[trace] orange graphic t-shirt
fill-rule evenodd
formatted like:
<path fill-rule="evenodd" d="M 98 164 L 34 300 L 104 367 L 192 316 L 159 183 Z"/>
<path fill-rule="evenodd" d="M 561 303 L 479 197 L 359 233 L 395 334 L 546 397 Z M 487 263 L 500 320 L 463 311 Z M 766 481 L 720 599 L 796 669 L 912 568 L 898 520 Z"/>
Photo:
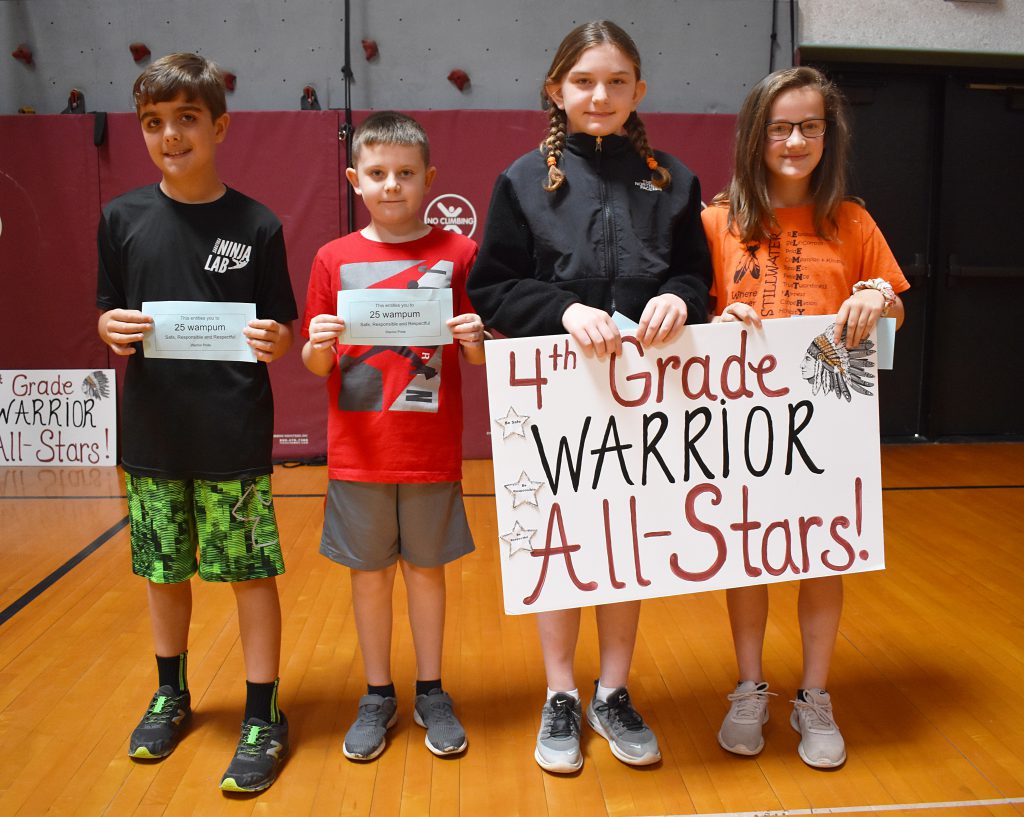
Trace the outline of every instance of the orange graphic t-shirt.
<path fill-rule="evenodd" d="M 846 201 L 839 210 L 837 239 L 826 241 L 815 232 L 812 205 L 774 210 L 780 230 L 767 240 L 745 244 L 726 228 L 728 212 L 725 206 L 711 206 L 702 211 L 702 220 L 711 253 L 714 275 L 711 288 L 712 314 L 718 316 L 733 302 L 742 302 L 754 307 L 763 319 L 836 313 L 851 293 L 853 284 L 860 280 L 884 278 L 897 294 L 910 288 L 877 225 L 865 209 L 856 203 Z"/>

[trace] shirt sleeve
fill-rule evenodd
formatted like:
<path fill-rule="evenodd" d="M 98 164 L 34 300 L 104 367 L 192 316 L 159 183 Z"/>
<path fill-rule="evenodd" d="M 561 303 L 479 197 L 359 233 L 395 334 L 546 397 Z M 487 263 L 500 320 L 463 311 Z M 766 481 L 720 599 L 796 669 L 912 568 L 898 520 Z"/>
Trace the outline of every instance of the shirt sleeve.
<path fill-rule="evenodd" d="M 281 322 L 288 322 L 294 320 L 298 314 L 288 269 L 286 250 L 282 226 L 278 225 L 265 244 L 262 271 L 256 295 L 257 317 L 268 318 Z"/>
<path fill-rule="evenodd" d="M 503 173 L 497 180 L 490 203 L 485 234 L 474 267 L 470 273 L 467 285 L 468 295 L 486 324 L 511 337 L 531 336 L 563 333 L 562 315 L 569 306 L 580 301 L 575 294 L 535 278 L 532 235 L 527 220 L 520 207 L 510 179 Z"/>
<path fill-rule="evenodd" d="M 466 287 L 469 272 L 473 267 L 477 259 L 478 251 L 476 244 L 471 242 L 472 245 L 467 253 L 461 268 L 457 273 L 453 281 L 453 307 L 455 315 L 477 312 L 468 295 Z"/>
<path fill-rule="evenodd" d="M 865 226 L 862 257 L 862 267 L 860 273 L 860 280 L 875 278 L 883 278 L 892 286 L 895 293 L 901 293 L 910 289 L 910 285 L 903 274 L 891 250 L 876 223 L 865 210 L 862 215 L 862 220 Z"/>
<path fill-rule="evenodd" d="M 99 309 L 106 311 L 118 308 L 126 308 L 127 301 L 120 253 L 115 249 L 106 212 L 100 218 L 97 234 L 98 260 L 97 285 L 97 297 L 96 304 Z"/>
<path fill-rule="evenodd" d="M 307 296 L 305 310 L 302 323 L 302 333 L 304 337 L 309 338 L 309 324 L 313 317 L 322 314 L 337 314 L 337 292 L 332 283 L 331 274 L 323 258 L 321 249 L 314 258 L 311 269 L 307 290 Z"/>
<path fill-rule="evenodd" d="M 712 269 L 708 244 L 701 222 L 701 198 L 699 181 L 694 175 L 691 181 L 687 206 L 674 223 L 669 277 L 659 290 L 659 294 L 675 294 L 687 304 L 687 324 L 694 324 L 708 322 L 709 289 L 712 281 Z"/>
<path fill-rule="evenodd" d="M 723 245 L 723 235 L 727 218 L 727 209 L 714 204 L 705 208 L 700 215 L 711 259 L 712 275 L 709 291 L 709 316 L 721 314 L 721 308 L 720 299 L 726 296 L 727 288 L 720 286 L 720 278 L 724 265 L 725 249 Z"/>

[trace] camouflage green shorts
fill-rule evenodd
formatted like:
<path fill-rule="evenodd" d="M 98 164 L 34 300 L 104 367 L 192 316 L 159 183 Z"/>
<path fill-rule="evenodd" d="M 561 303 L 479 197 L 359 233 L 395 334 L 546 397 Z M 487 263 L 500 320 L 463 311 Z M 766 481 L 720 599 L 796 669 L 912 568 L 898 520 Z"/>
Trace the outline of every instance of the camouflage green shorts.
<path fill-rule="evenodd" d="M 187 580 L 197 572 L 204 581 L 235 582 L 277 576 L 285 571 L 271 492 L 270 475 L 235 481 L 177 480 L 132 475 L 125 473 L 129 511 L 133 572 L 156 583 L 174 583 Z"/>

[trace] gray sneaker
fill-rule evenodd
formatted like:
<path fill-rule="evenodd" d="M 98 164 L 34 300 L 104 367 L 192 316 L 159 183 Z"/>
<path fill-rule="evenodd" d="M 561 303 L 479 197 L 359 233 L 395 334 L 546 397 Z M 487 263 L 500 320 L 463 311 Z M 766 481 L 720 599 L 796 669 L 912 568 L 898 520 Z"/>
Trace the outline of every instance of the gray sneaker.
<path fill-rule="evenodd" d="M 535 752 L 535 760 L 546 771 L 557 773 L 570 773 L 578 771 L 582 766 L 583 760 L 580 748 L 580 736 L 582 715 L 580 702 L 571 695 L 559 692 L 546 701 L 541 714 L 541 725 L 538 733 Z"/>
<path fill-rule="evenodd" d="M 829 693 L 821 689 L 806 689 L 804 693 L 805 700 L 794 700 L 794 709 L 791 715 L 790 722 L 793 729 L 802 735 L 798 750 L 801 759 L 808 765 L 818 768 L 832 768 L 842 765 L 846 759 L 845 742 L 833 717 L 832 706 Z"/>
<path fill-rule="evenodd" d="M 191 717 L 190 694 L 187 690 L 177 696 L 168 684 L 159 688 L 153 696 L 149 707 L 138 725 L 133 731 L 130 738 L 129 756 L 135 758 L 155 759 L 165 757 L 173 751 Z"/>
<path fill-rule="evenodd" d="M 768 696 L 776 694 L 768 692 L 768 682 L 756 683 L 752 681 L 743 681 L 727 696 L 732 705 L 724 719 L 718 735 L 718 742 L 725 750 L 741 755 L 752 756 L 761 752 L 764 746 L 762 727 L 769 719 L 768 706 Z"/>
<path fill-rule="evenodd" d="M 452 698 L 441 689 L 435 689 L 426 694 L 417 695 L 415 700 L 414 719 L 417 724 L 426 728 L 425 745 L 435 755 L 442 756 L 460 753 L 467 748 L 468 743 L 464 728 L 454 713 Z"/>
<path fill-rule="evenodd" d="M 653 764 L 661 759 L 657 739 L 638 712 L 632 706 L 628 692 L 624 686 L 615 690 L 605 703 L 596 699 L 596 681 L 595 684 L 595 696 L 591 701 L 587 710 L 587 719 L 592 728 L 607 740 L 614 756 L 626 764 L 639 766 Z"/>
<path fill-rule="evenodd" d="M 385 748 L 387 730 L 397 722 L 397 703 L 395 697 L 385 697 L 374 694 L 368 694 L 361 697 L 359 701 L 357 718 L 346 734 L 343 746 L 343 754 L 351 760 L 370 760 L 376 758 Z"/>

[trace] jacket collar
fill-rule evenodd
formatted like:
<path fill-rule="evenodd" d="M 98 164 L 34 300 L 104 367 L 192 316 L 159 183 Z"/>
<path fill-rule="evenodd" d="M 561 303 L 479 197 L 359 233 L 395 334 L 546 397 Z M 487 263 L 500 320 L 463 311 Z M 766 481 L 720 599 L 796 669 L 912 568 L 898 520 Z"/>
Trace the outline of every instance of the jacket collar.
<path fill-rule="evenodd" d="M 571 152 L 589 160 L 594 160 L 598 154 L 597 147 L 597 137 L 581 133 L 573 133 L 566 137 L 566 147 Z M 616 135 L 601 137 L 601 148 L 600 153 L 605 156 L 618 155 L 633 149 L 628 137 Z"/>

